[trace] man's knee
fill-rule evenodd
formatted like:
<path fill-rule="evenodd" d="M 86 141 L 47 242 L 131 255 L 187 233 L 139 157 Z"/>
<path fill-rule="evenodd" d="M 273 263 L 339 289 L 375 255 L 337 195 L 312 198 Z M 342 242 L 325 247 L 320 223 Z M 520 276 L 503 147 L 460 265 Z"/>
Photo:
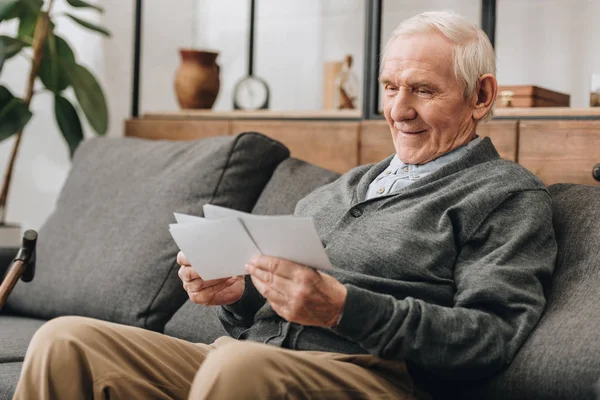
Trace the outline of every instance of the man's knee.
<path fill-rule="evenodd" d="M 240 374 L 247 376 L 251 374 L 254 376 L 263 374 L 269 367 L 274 365 L 274 361 L 278 354 L 278 348 L 251 342 L 239 341 L 224 345 L 209 353 L 201 368 L 206 370 L 219 371 L 219 375 L 230 375 L 239 378 Z"/>
<path fill-rule="evenodd" d="M 92 332 L 96 330 L 94 320 L 89 318 L 73 316 L 66 316 L 53 319 L 47 322 L 38 329 L 34 335 L 28 347 L 28 353 L 44 352 L 49 350 L 58 345 L 63 349 L 65 344 L 73 343 L 93 337 Z"/>
<path fill-rule="evenodd" d="M 220 395 L 234 396 L 243 395 L 235 398 L 245 398 L 253 393 L 275 393 L 286 388 L 277 388 L 282 382 L 277 382 L 270 378 L 272 370 L 279 367 L 277 360 L 281 355 L 281 351 L 274 347 L 256 343 L 240 341 L 224 345 L 210 352 L 197 373 L 193 385 L 190 399 L 197 399 Z"/>

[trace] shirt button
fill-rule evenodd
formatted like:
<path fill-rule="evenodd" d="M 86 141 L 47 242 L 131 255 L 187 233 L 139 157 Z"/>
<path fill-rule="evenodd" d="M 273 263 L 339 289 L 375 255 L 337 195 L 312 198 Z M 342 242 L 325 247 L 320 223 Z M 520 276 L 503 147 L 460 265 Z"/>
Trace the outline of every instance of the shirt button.
<path fill-rule="evenodd" d="M 351 215 L 356 218 L 360 217 L 363 213 L 361 209 L 357 207 L 353 208 L 352 208 L 350 212 Z"/>
<path fill-rule="evenodd" d="M 403 171 L 406 172 L 410 171 L 409 170 L 408 166 L 404 166 L 406 167 L 403 167 Z"/>
<path fill-rule="evenodd" d="M 387 170 L 386 172 L 385 170 L 385 174 L 389 174 L 387 175 L 391 174 L 391 170 Z"/>
<path fill-rule="evenodd" d="M 384 187 L 380 187 L 379 189 L 378 187 L 377 193 L 381 194 L 382 193 L 384 192 Z"/>

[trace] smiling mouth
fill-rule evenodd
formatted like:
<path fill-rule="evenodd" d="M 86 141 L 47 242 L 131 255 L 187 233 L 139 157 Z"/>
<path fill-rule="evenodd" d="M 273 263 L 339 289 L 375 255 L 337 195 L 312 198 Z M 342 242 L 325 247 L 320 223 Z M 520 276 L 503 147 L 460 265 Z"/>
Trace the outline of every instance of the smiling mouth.
<path fill-rule="evenodd" d="M 403 133 L 403 134 L 412 135 L 416 135 L 424 132 L 427 130 L 413 131 L 405 131 L 401 130 L 399 131 Z"/>

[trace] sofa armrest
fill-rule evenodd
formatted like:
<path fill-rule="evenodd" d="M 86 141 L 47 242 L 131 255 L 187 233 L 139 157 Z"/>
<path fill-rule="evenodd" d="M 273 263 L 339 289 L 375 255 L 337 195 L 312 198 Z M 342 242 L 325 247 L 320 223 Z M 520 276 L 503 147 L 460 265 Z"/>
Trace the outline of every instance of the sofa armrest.
<path fill-rule="evenodd" d="M 6 275 L 5 274 L 12 263 L 18 252 L 19 248 L 14 248 L 0 247 L 0 278 L 2 278 Z M 2 279 L 0 279 L 1 283 Z"/>

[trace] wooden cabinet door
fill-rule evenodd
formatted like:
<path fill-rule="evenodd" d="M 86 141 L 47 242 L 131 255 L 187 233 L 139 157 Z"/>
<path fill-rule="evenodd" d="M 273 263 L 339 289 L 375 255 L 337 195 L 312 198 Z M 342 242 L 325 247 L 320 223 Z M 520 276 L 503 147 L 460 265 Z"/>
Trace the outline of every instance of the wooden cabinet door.
<path fill-rule="evenodd" d="M 547 186 L 556 183 L 576 183 L 594 185 L 600 184 L 592 178 L 592 170 L 595 164 L 600 163 L 600 121 L 521 121 L 519 129 L 519 163 L 540 177 Z"/>
<path fill-rule="evenodd" d="M 517 152 L 518 132 L 518 121 L 495 121 L 493 120 L 488 122 L 479 124 L 477 128 L 478 135 L 482 137 L 489 137 L 496 148 L 500 156 L 504 159 L 517 162 L 518 160 Z"/>
<path fill-rule="evenodd" d="M 364 121 L 362 125 L 360 143 L 361 141 L 359 163 L 364 164 L 378 162 L 395 152 L 389 128 L 385 121 Z M 477 133 L 483 137 L 490 137 L 501 157 L 508 160 L 517 161 L 517 121 L 492 121 L 481 124 L 477 127 Z"/>
<path fill-rule="evenodd" d="M 232 134 L 237 134 L 248 131 L 253 131 L 261 133 L 285 144 L 290 150 L 292 156 L 330 170 L 340 173 L 345 173 L 358 164 L 358 139 L 359 123 L 351 121 L 301 121 L 281 120 L 277 121 L 261 120 L 234 120 L 232 124 Z"/>
<path fill-rule="evenodd" d="M 359 165 L 376 163 L 393 154 L 395 151 L 389 127 L 385 120 L 379 121 L 363 121 L 361 127 L 360 142 Z"/>

